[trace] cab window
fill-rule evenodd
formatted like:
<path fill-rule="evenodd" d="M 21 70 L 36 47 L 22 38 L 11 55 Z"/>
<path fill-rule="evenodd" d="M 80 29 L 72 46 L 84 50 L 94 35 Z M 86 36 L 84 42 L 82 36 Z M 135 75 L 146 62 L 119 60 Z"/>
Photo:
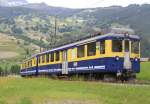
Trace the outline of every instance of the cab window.
<path fill-rule="evenodd" d="M 84 53 L 85 49 L 84 51 L 84 45 L 80 45 L 82 46 L 78 46 L 77 49 L 77 57 L 79 58 L 84 57 Z"/>
<path fill-rule="evenodd" d="M 87 56 L 92 56 L 96 55 L 96 42 L 91 43 L 87 44 Z"/>
<path fill-rule="evenodd" d="M 139 41 L 131 41 L 131 52 L 134 53 L 139 54 Z"/>
<path fill-rule="evenodd" d="M 122 52 L 122 40 L 112 40 L 112 52 Z"/>
<path fill-rule="evenodd" d="M 105 54 L 105 40 L 101 40 L 103 41 L 100 41 L 100 54 Z"/>

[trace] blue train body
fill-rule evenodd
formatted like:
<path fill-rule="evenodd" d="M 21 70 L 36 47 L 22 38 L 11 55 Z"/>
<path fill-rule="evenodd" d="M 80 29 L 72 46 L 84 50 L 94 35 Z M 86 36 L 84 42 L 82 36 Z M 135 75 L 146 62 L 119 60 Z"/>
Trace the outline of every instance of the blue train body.
<path fill-rule="evenodd" d="M 74 73 L 117 73 L 118 71 L 122 72 L 123 70 L 123 58 L 121 58 L 118 60 L 115 59 L 117 58 L 101 58 L 99 59 L 87 60 L 83 61 L 79 61 L 77 66 L 74 66 L 74 62 L 72 62 L 68 63 L 68 68 L 69 74 Z M 20 75 L 36 75 L 41 73 L 54 74 L 61 74 L 62 68 L 62 64 L 56 64 L 52 65 L 48 65 L 37 67 L 38 66 L 25 69 L 22 69 L 20 73 L 22 74 Z M 131 59 L 132 61 L 132 68 L 134 73 L 139 73 L 140 71 L 140 60 Z"/>

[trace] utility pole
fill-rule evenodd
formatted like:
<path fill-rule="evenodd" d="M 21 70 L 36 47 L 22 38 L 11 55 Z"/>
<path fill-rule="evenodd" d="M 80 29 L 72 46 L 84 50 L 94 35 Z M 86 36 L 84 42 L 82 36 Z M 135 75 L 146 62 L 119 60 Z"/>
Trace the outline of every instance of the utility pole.
<path fill-rule="evenodd" d="M 42 47 L 40 45 L 40 54 L 42 51 Z M 42 41 L 42 37 L 40 37 L 40 44 Z"/>
<path fill-rule="evenodd" d="M 54 27 L 52 27 L 52 30 L 49 36 L 50 36 L 50 42 L 49 43 L 50 49 L 54 48 L 54 47 L 56 43 L 57 29 L 57 16 L 54 16 Z"/>
<path fill-rule="evenodd" d="M 56 43 L 57 30 L 57 16 L 55 16 L 55 25 L 54 38 L 54 47 Z"/>

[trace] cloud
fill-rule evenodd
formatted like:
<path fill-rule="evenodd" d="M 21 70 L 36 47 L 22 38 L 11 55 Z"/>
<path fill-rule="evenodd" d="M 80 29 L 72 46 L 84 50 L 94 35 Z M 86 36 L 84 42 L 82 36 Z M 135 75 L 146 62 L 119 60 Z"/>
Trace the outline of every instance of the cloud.
<path fill-rule="evenodd" d="M 63 7 L 76 8 L 85 8 L 100 7 L 105 7 L 109 6 L 116 5 L 126 6 L 130 4 L 139 4 L 150 3 L 150 0 L 26 0 L 31 3 L 35 3 L 35 2 L 37 3 L 44 2 L 51 6 L 59 6 Z"/>

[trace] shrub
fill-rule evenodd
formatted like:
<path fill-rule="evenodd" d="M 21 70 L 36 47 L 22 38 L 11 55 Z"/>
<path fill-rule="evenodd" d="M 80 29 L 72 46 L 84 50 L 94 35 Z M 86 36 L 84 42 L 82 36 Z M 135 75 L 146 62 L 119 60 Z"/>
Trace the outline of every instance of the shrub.
<path fill-rule="evenodd" d="M 12 74 L 19 74 L 20 70 L 20 66 L 18 65 L 12 65 L 10 70 Z"/>

